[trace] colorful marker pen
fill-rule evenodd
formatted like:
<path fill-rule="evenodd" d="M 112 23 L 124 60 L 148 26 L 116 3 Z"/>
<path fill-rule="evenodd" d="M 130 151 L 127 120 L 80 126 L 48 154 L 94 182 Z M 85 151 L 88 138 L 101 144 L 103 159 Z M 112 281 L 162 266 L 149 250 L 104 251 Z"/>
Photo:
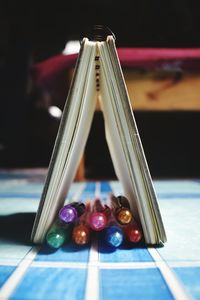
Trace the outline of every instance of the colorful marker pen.
<path fill-rule="evenodd" d="M 115 248 L 119 247 L 122 243 L 124 238 L 123 236 L 123 232 L 121 228 L 117 225 L 115 224 L 111 224 L 113 225 L 109 225 L 105 230 L 105 240 L 107 244 Z"/>
<path fill-rule="evenodd" d="M 143 235 L 142 231 L 138 225 L 135 221 L 131 221 L 133 222 L 130 224 L 129 224 L 123 228 L 124 233 L 126 240 L 132 243 L 137 243 L 141 241 L 143 236 Z"/>
<path fill-rule="evenodd" d="M 59 216 L 60 220 L 66 223 L 72 223 L 76 221 L 78 217 L 79 218 L 84 212 L 85 210 L 85 204 L 80 202 L 73 202 L 71 203 L 66 205 L 61 208 L 59 212 Z"/>
<path fill-rule="evenodd" d="M 52 225 L 48 231 L 46 237 L 46 241 L 49 246 L 56 249 L 60 248 L 64 243 L 64 242 L 69 241 L 71 233 L 71 227 L 69 224 L 65 224 L 58 219 L 52 224 Z"/>
<path fill-rule="evenodd" d="M 95 231 L 100 231 L 104 229 L 107 225 L 108 224 L 111 213 L 111 209 L 106 205 L 102 205 L 99 199 L 96 199 L 93 206 L 92 211 L 89 218 L 90 227 Z"/>
<path fill-rule="evenodd" d="M 122 225 L 126 225 L 131 223 L 129 222 L 131 222 L 133 217 L 132 218 L 132 213 L 131 211 L 129 202 L 127 198 L 123 196 L 120 196 L 116 197 L 113 195 L 111 195 L 111 203 L 114 215 L 117 221 L 118 222 Z"/>
<path fill-rule="evenodd" d="M 90 230 L 91 232 L 90 228 L 88 224 L 88 219 L 90 212 L 91 208 L 90 207 L 90 203 L 88 203 L 87 202 L 85 211 L 79 219 L 74 226 L 72 233 L 72 240 L 78 245 L 83 245 L 87 244 L 90 240 L 90 234 L 91 236 Z"/>

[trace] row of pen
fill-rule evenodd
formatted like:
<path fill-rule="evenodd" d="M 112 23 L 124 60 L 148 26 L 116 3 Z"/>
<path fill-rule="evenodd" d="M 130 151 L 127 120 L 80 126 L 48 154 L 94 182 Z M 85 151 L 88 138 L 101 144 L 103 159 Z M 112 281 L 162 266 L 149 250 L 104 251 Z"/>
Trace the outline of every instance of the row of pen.
<path fill-rule="evenodd" d="M 72 240 L 76 244 L 80 246 L 88 244 L 92 239 L 94 232 L 98 232 L 98 237 L 104 240 L 105 243 L 112 247 L 117 248 L 123 243 L 130 243 L 134 244 L 140 242 L 143 237 L 142 231 L 134 219 L 128 199 L 126 197 L 122 196 L 115 197 L 114 195 L 110 195 L 110 205 L 105 204 L 100 201 L 100 199 L 96 199 L 93 201 L 86 201 L 85 203 L 79 202 L 72 202 L 66 205 L 61 208 L 55 221 L 48 231 L 46 237 L 46 241 L 49 246 L 56 249 L 61 247 L 64 244 Z"/>

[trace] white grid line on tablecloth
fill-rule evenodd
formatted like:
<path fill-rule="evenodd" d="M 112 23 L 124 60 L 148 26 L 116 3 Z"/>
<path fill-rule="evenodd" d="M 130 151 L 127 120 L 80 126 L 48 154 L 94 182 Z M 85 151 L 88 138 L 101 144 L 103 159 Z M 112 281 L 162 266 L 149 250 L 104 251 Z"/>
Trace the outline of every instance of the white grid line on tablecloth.
<path fill-rule="evenodd" d="M 12 293 L 19 283 L 29 267 L 46 267 L 44 268 L 53 267 L 61 267 L 61 263 L 63 268 L 75 268 L 75 263 L 77 266 L 77 268 L 86 268 L 90 269 L 90 274 L 95 274 L 96 278 L 97 279 L 87 280 L 86 291 L 86 297 L 88 292 L 88 298 L 85 298 L 86 300 L 91 298 L 95 300 L 99 298 L 99 268 L 124 269 L 157 268 L 159 269 L 167 285 L 175 299 L 189 299 L 189 297 L 185 291 L 182 285 L 176 277 L 174 273 L 170 268 L 177 267 L 200 267 L 200 261 L 174 261 L 166 263 L 158 253 L 156 249 L 150 248 L 148 249 L 151 255 L 155 262 L 149 262 L 107 263 L 99 262 L 99 260 L 96 241 L 95 241 L 91 248 L 90 253 L 90 259 L 88 263 L 58 262 L 39 262 L 33 261 L 34 257 L 31 259 L 31 252 L 34 248 L 30 251 L 20 263 L 16 269 L 2 287 L 0 294 L 1 300 L 3 291 L 5 296 L 3 299 L 8 299 Z M 78 199 L 78 198 L 82 192 L 85 185 L 81 185 L 81 186 L 78 190 L 74 195 L 73 200 Z M 96 197 L 100 196 L 100 183 L 97 183 L 95 195 Z M 14 260 L 8 263 L 2 262 L 2 266 L 16 265 L 16 261 Z M 96 298 L 94 298 L 93 292 L 95 287 L 94 282 L 97 286 L 96 292 L 97 290 Z M 8 286 L 9 290 L 5 292 Z M 92 285 L 92 289 L 90 289 Z M 1 266 L 1 259 L 0 264 Z"/>
<path fill-rule="evenodd" d="M 9 299 L 15 289 L 19 283 L 34 259 L 38 253 L 40 249 L 40 247 L 36 246 L 31 249 L 21 261 L 16 269 L 11 275 L 6 282 L 5 282 L 0 291 L 0 299 L 5 299 L 3 300 Z"/>
<path fill-rule="evenodd" d="M 99 295 L 99 268 L 97 264 L 99 261 L 98 243 L 96 239 L 95 238 L 92 242 L 91 248 L 90 249 L 88 265 L 87 276 L 86 282 L 85 295 L 84 299 L 87 300 L 91 300 L 91 299 L 95 300 L 99 300 L 100 296 Z M 101 197 L 100 196 L 100 182 L 96 182 L 95 191 L 95 198 Z"/>
<path fill-rule="evenodd" d="M 95 262 L 90 262 L 91 265 L 98 267 L 101 269 L 107 269 L 109 268 L 114 269 L 136 269 L 153 268 L 157 268 L 157 267 L 154 262 L 102 262 L 99 261 Z M 33 261 L 30 266 L 32 267 L 45 268 L 87 268 L 89 263 L 85 262 L 77 262 L 49 261 Z M 199 268 L 200 266 L 200 261 L 174 261 L 172 262 L 168 262 L 169 267 L 172 268 Z M 0 266 L 14 266 L 12 267 L 18 266 L 19 262 L 14 260 L 10 261 L 1 261 L 0 259 Z"/>
<path fill-rule="evenodd" d="M 155 266 L 159 269 L 170 291 L 174 298 L 175 299 L 179 300 L 183 300 L 190 299 L 184 288 L 177 278 L 174 273 L 164 260 L 162 258 L 159 254 L 155 248 L 148 248 L 148 250 L 154 261 Z M 115 191 L 116 186 L 115 186 L 113 182 L 110 182 L 110 184 L 114 192 L 118 192 L 119 187 L 117 185 L 117 191 Z"/>
<path fill-rule="evenodd" d="M 77 262 L 48 262 L 34 261 L 31 265 L 31 267 L 46 268 L 76 268 L 85 269 L 89 267 L 94 267 L 102 269 L 136 269 L 153 268 L 157 268 L 157 267 L 154 262 L 130 262 L 120 263 L 112 262 L 106 263 L 108 262 L 101 262 L 96 260 L 90 260 L 89 263 Z M 96 253 L 95 256 L 97 255 Z"/>
<path fill-rule="evenodd" d="M 184 286 L 181 283 L 177 278 L 173 271 L 168 265 L 162 258 L 158 252 L 155 248 L 148 248 L 148 250 L 153 259 L 156 266 L 157 266 L 161 273 L 171 293 L 176 300 L 186 300 L 191 299 L 185 290 Z"/>
<path fill-rule="evenodd" d="M 11 296 L 15 289 L 18 285 L 26 272 L 30 266 L 31 266 L 34 259 L 37 255 L 41 248 L 42 247 L 34 246 L 17 265 L 16 269 L 11 275 L 1 288 L 0 291 L 0 299 L 5 299 L 3 300 L 9 299 L 10 295 Z M 79 200 L 80 196 L 82 193 L 86 185 L 86 183 L 82 183 L 74 194 L 73 199 L 75 201 Z M 8 262 L 7 260 L 7 264 L 2 264 L 5 266 L 12 266 L 14 262 L 14 266 L 16 266 L 16 261 L 12 261 Z M 1 262 L 0 265 L 2 265 Z"/>

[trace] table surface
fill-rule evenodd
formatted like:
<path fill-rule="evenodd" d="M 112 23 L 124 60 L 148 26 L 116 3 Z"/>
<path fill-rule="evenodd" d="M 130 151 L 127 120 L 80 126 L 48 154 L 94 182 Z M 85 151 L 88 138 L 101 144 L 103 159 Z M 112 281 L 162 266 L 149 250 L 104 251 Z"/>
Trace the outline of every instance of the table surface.
<path fill-rule="evenodd" d="M 56 251 L 52 252 L 45 246 L 40 247 L 29 244 L 30 232 L 39 201 L 44 182 L 46 171 L 40 170 L 25 171 L 0 172 L 0 299 L 50 299 L 54 300 L 59 299 L 112 300 L 121 299 L 200 299 L 200 180 L 174 180 L 154 181 L 161 211 L 167 234 L 168 240 L 164 247 L 159 248 L 137 247 L 128 249 L 123 247 L 113 250 L 94 240 L 91 245 L 81 249 L 71 244 L 66 245 Z M 79 197 L 83 200 L 90 198 L 94 198 L 94 194 L 98 191 L 103 199 L 111 189 L 116 194 L 122 194 L 122 188 L 119 182 L 83 182 L 72 184 L 67 198 Z"/>

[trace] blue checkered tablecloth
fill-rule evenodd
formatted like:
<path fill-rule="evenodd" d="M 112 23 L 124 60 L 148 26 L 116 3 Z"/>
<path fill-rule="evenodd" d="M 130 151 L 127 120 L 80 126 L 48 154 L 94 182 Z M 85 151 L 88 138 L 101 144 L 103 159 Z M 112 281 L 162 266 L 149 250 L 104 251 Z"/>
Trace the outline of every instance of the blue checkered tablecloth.
<path fill-rule="evenodd" d="M 141 247 L 112 250 L 96 240 L 89 246 L 82 248 L 69 244 L 56 251 L 52 251 L 46 246 L 39 247 L 31 244 L 29 239 L 32 225 L 38 205 L 44 182 L 46 172 L 42 170 L 0 172 L 0 299 L 26 299 L 39 300 L 43 299 L 96 300 L 105 300 L 154 299 L 200 299 L 200 180 L 160 180 L 154 181 L 167 234 L 168 241 L 163 248 L 147 248 Z M 116 194 L 122 194 L 122 188 L 119 182 L 83 182 L 73 184 L 67 197 L 71 200 L 79 190 L 81 200 L 94 198 L 97 188 L 102 198 L 106 197 L 107 193 L 112 190 Z"/>

